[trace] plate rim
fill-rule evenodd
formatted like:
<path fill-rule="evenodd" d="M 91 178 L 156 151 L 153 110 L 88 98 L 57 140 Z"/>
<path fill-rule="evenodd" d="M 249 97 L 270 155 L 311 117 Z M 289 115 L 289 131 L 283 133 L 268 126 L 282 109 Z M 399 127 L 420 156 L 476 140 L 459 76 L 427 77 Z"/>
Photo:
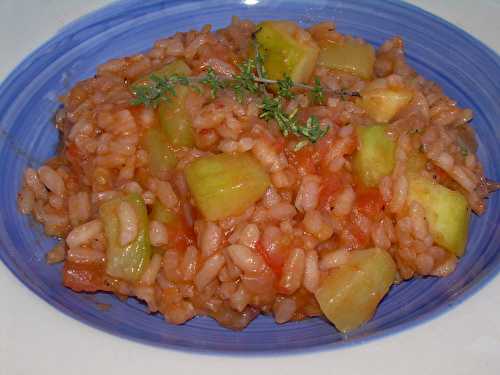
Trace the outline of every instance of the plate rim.
<path fill-rule="evenodd" d="M 356 346 L 393 335 L 401 331 L 411 330 L 420 325 L 440 317 L 477 293 L 500 273 L 500 266 L 492 269 L 485 268 L 478 277 L 476 276 L 458 296 L 453 298 L 450 303 L 439 306 L 428 312 L 400 325 L 389 328 L 379 332 L 372 333 L 367 337 L 360 337 L 350 341 L 343 341 L 333 344 L 317 344 L 304 348 L 289 349 L 283 348 L 272 352 L 257 350 L 244 350 L 224 351 L 220 349 L 202 348 L 153 341 L 128 334 L 116 329 L 110 328 L 99 321 L 93 321 L 76 313 L 49 296 L 41 289 L 28 280 L 22 278 L 16 270 L 16 261 L 9 256 L 9 252 L 2 247 L 0 254 L 0 258 L 15 278 L 50 306 L 75 320 L 101 332 L 143 344 L 187 353 L 197 353 L 207 355 L 240 356 L 248 357 L 261 356 L 283 356 L 336 350 L 352 346 Z M 41 52 L 70 35 L 75 34 L 96 21 L 95 18 L 125 7 L 142 4 L 141 0 L 120 0 L 96 9 L 68 23 L 47 40 L 27 54 L 6 76 L 0 83 L 0 93 L 7 91 L 12 81 L 23 72 L 24 68 L 30 65 Z M 458 26 L 442 18 L 415 5 L 395 0 L 375 0 L 374 3 L 388 3 L 421 15 L 457 32 L 477 48 L 489 55 L 500 70 L 500 56 L 497 52 L 477 38 Z M 201 3 L 197 0 L 155 0 L 149 4 L 163 3 L 167 6 L 185 3 Z"/>

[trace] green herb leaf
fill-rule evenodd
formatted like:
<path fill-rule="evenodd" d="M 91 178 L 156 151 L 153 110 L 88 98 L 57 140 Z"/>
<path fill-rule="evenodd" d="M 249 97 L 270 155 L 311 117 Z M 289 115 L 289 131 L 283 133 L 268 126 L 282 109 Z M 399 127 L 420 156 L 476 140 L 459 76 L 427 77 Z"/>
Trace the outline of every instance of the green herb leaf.
<path fill-rule="evenodd" d="M 325 100 L 323 86 L 322 88 L 320 80 L 317 76 L 314 81 L 315 83 L 313 87 L 310 92 L 313 103 L 318 104 L 322 104 Z"/>
<path fill-rule="evenodd" d="M 307 138 L 313 143 L 317 142 L 321 138 L 329 131 L 329 127 L 322 128 L 319 121 L 314 115 L 308 118 L 305 126 L 300 129 L 301 134 Z"/>
<path fill-rule="evenodd" d="M 158 105 L 160 101 L 166 101 L 170 100 L 170 97 L 175 95 L 174 83 L 169 79 L 153 74 L 148 78 L 149 82 L 146 84 L 139 84 L 132 86 L 132 91 L 136 97 L 132 101 L 132 105 L 141 105 L 152 106 L 154 107 Z"/>
<path fill-rule="evenodd" d="M 209 67 L 206 74 L 200 81 L 200 83 L 204 84 L 210 87 L 211 94 L 212 98 L 216 97 L 219 90 L 224 88 L 225 86 L 224 81 L 220 80 L 213 69 Z"/>
<path fill-rule="evenodd" d="M 294 86 L 294 82 L 293 81 L 289 76 L 285 74 L 284 78 L 280 80 L 277 81 L 278 89 L 278 95 L 286 99 L 292 99 L 296 96 L 295 95 L 291 90 Z"/>
<path fill-rule="evenodd" d="M 191 83 L 188 77 L 184 76 L 180 76 L 180 75 L 175 74 L 171 76 L 170 76 L 169 80 L 173 83 L 179 84 L 185 86 L 189 86 Z"/>
<path fill-rule="evenodd" d="M 294 151 L 296 152 L 300 150 L 306 146 L 308 143 L 309 145 L 309 141 L 305 140 L 303 140 L 299 142 L 294 146 Z"/>

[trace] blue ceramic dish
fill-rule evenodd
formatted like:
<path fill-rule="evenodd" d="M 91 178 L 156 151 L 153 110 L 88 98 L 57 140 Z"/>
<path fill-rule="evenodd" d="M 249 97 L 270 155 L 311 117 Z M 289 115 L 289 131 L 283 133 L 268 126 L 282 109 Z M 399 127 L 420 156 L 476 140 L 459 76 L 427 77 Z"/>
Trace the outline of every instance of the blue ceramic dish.
<path fill-rule="evenodd" d="M 24 168 L 28 166 L 38 166 L 57 151 L 58 134 L 50 121 L 59 105 L 56 98 L 78 81 L 94 74 L 96 66 L 111 58 L 135 53 L 149 48 L 156 39 L 211 23 L 217 28 L 226 25 L 233 14 L 256 21 L 270 18 L 291 19 L 307 25 L 324 20 L 334 20 L 341 32 L 357 35 L 378 46 L 392 35 L 403 35 L 409 61 L 421 74 L 439 83 L 448 95 L 475 112 L 474 126 L 479 138 L 479 156 L 489 177 L 500 181 L 499 127 L 494 127 L 500 118 L 500 59 L 495 53 L 461 30 L 415 7 L 397 2 L 365 0 L 347 1 L 303 0 L 289 1 L 263 0 L 246 0 L 239 2 L 219 0 L 193 1 L 141 1 L 130 0 L 116 3 L 72 23 L 23 61 L 0 86 L 0 159 L 3 171 L 0 186 L 0 256 L 9 269 L 36 294 L 61 311 L 83 322 L 108 332 L 147 343 L 170 348 L 201 351 L 252 353 L 272 353 L 320 348 L 330 349 L 395 332 L 435 316 L 469 296 L 495 275 L 500 267 L 499 195 L 493 195 L 485 215 L 472 219 L 468 249 L 454 274 L 444 279 L 429 278 L 410 281 L 394 288 L 380 306 L 373 320 L 347 337 L 340 334 L 330 324 L 319 318 L 277 326 L 269 317 L 260 317 L 243 332 L 233 332 L 222 328 L 211 319 L 197 318 L 182 326 L 167 325 L 161 316 L 147 315 L 143 305 L 133 300 L 123 303 L 108 294 L 76 294 L 62 286 L 59 266 L 47 266 L 43 256 L 54 244 L 33 221 L 17 212 L 16 199 Z M 99 309 L 99 303 L 111 304 L 111 308 L 106 311 Z"/>

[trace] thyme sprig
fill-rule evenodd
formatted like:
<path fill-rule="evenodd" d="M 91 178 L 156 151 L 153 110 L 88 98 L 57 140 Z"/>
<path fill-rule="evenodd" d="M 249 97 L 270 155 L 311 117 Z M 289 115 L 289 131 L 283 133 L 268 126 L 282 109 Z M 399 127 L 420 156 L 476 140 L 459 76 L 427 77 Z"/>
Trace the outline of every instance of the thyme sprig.
<path fill-rule="evenodd" d="M 309 91 L 312 101 L 317 104 L 324 104 L 326 94 L 342 97 L 359 97 L 360 93 L 343 90 L 332 90 L 321 85 L 319 78 L 315 79 L 313 86 L 301 83 L 296 83 L 286 74 L 283 79 L 275 80 L 267 78 L 262 59 L 257 47 L 255 57 L 247 60 L 239 66 L 240 74 L 235 74 L 230 78 L 220 76 L 209 66 L 204 75 L 193 77 L 175 75 L 167 76 L 152 74 L 147 79 L 131 87 L 134 97 L 131 103 L 135 105 L 143 105 L 153 107 L 158 106 L 160 102 L 170 100 L 176 95 L 175 86 L 180 85 L 189 86 L 198 91 L 200 90 L 200 85 L 205 86 L 210 90 L 211 97 L 215 99 L 220 91 L 227 88 L 232 89 L 238 102 L 242 102 L 247 95 L 259 94 L 263 96 L 260 117 L 268 121 L 274 120 L 285 137 L 291 134 L 306 138 L 297 144 L 296 149 L 304 147 L 308 142 L 315 143 L 328 132 L 329 127 L 321 127 L 318 118 L 310 116 L 304 124 L 297 119 L 297 109 L 288 114 L 284 109 L 284 102 L 296 96 L 295 88 Z M 268 91 L 267 88 L 271 84 L 275 89 Z"/>
<path fill-rule="evenodd" d="M 248 59 L 247 61 L 239 65 L 240 74 L 236 75 L 233 75 L 233 81 L 231 87 L 235 93 L 236 97 L 239 102 L 242 102 L 244 98 L 246 93 L 254 94 L 260 91 L 259 82 L 255 81 L 254 71 L 257 67 L 256 60 L 252 59 Z"/>
<path fill-rule="evenodd" d="M 273 119 L 277 124 L 284 136 L 287 136 L 291 134 L 298 136 L 302 136 L 312 143 L 316 143 L 321 138 L 329 131 L 329 127 L 322 128 L 318 119 L 314 115 L 308 118 L 305 124 L 300 122 L 297 118 L 297 109 L 294 110 L 289 114 L 284 111 L 282 99 L 278 97 L 265 96 L 261 106 L 262 111 L 259 117 L 268 121 Z M 297 150 L 303 147 L 307 144 L 302 141 L 296 145 L 295 149 Z"/>
<path fill-rule="evenodd" d="M 131 87 L 134 97 L 131 102 L 132 105 L 139 105 L 143 104 L 147 106 L 155 107 L 162 101 L 169 101 L 171 97 L 176 95 L 175 86 L 180 84 L 186 86 L 191 85 L 191 81 L 188 77 L 176 75 L 172 75 L 167 78 L 156 74 L 153 74 L 148 77 L 149 82 L 142 82 Z"/>
<path fill-rule="evenodd" d="M 320 90 L 324 97 L 326 92 L 332 96 L 336 96 L 344 98 L 349 97 L 361 97 L 360 93 L 356 91 L 351 91 L 343 89 L 333 90 L 327 87 L 319 85 L 319 87 L 306 84 L 293 82 L 293 87 L 302 89 L 310 91 Z M 274 85 L 278 84 L 283 80 L 275 80 L 264 78 L 254 77 L 254 81 L 267 85 Z"/>
<path fill-rule="evenodd" d="M 208 68 L 205 75 L 196 77 L 192 77 L 173 75 L 167 77 L 153 74 L 148 77 L 148 82 L 143 82 L 130 86 L 134 96 L 131 103 L 133 105 L 144 105 L 154 107 L 158 105 L 160 101 L 169 100 L 171 96 L 175 96 L 175 86 L 180 84 L 186 86 L 198 87 L 197 84 L 203 84 L 209 87 L 213 98 L 217 97 L 218 91 L 228 87 L 232 88 L 236 95 L 244 98 L 245 93 L 249 93 L 254 94 L 259 92 L 262 85 L 278 85 L 278 96 L 287 99 L 292 99 L 295 95 L 291 90 L 293 88 L 298 88 L 310 91 L 313 100 L 320 105 L 325 99 L 325 93 L 329 93 L 333 96 L 346 97 L 360 97 L 360 93 L 355 91 L 342 90 L 332 90 L 321 85 L 317 79 L 314 86 L 293 82 L 290 77 L 286 75 L 282 80 L 276 80 L 265 78 L 260 78 L 254 75 L 251 69 L 256 67 L 255 60 L 250 59 L 240 65 L 241 73 L 230 78 L 218 76 L 212 68 Z"/>

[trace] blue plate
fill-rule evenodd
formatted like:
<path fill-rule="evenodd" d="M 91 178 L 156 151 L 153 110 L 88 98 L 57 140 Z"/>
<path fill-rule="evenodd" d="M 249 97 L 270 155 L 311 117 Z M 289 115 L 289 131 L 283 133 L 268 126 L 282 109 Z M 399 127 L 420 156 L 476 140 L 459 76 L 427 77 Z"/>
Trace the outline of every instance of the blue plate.
<path fill-rule="evenodd" d="M 269 317 L 260 317 L 243 332 L 233 332 L 222 328 L 208 318 L 197 318 L 182 326 L 167 325 L 160 315 L 146 315 L 144 306 L 133 299 L 123 303 L 108 294 L 76 294 L 61 285 L 60 266 L 47 266 L 43 256 L 54 244 L 32 220 L 18 213 L 16 206 L 16 194 L 19 190 L 23 170 L 28 166 L 38 166 L 57 151 L 58 134 L 50 121 L 59 105 L 56 99 L 78 81 L 94 74 L 96 66 L 111 58 L 136 53 L 149 48 L 156 39 L 211 23 L 217 28 L 229 24 L 232 14 L 257 21 L 270 18 L 293 19 L 305 26 L 324 20 L 334 20 L 341 32 L 357 35 L 376 45 L 395 34 L 404 37 L 409 61 L 421 74 L 439 83 L 462 106 L 473 108 L 475 114 L 474 125 L 479 138 L 479 156 L 489 177 L 500 181 L 499 127 L 494 127 L 500 118 L 500 59 L 495 53 L 461 30 L 438 18 L 415 7 L 397 2 L 364 0 L 347 1 L 304 0 L 287 2 L 271 0 L 218 1 L 129 1 L 119 2 L 89 15 L 66 27 L 56 36 L 33 53 L 16 68 L 0 87 L 0 159 L 2 167 L 2 179 L 0 185 L 0 256 L 10 270 L 36 294 L 61 311 L 83 322 L 108 332 L 146 343 L 170 348 L 201 351 L 264 353 L 272 353 L 320 348 L 331 349 L 350 343 L 357 343 L 404 329 L 435 316 L 469 296 L 497 273 L 500 264 L 499 195 L 491 197 L 487 212 L 481 217 L 472 220 L 468 250 L 451 276 L 443 279 L 427 278 L 408 282 L 394 288 L 380 306 L 373 320 L 347 337 L 338 333 L 331 325 L 319 318 L 277 326 Z M 109 310 L 99 309 L 101 303 L 112 305 Z"/>

